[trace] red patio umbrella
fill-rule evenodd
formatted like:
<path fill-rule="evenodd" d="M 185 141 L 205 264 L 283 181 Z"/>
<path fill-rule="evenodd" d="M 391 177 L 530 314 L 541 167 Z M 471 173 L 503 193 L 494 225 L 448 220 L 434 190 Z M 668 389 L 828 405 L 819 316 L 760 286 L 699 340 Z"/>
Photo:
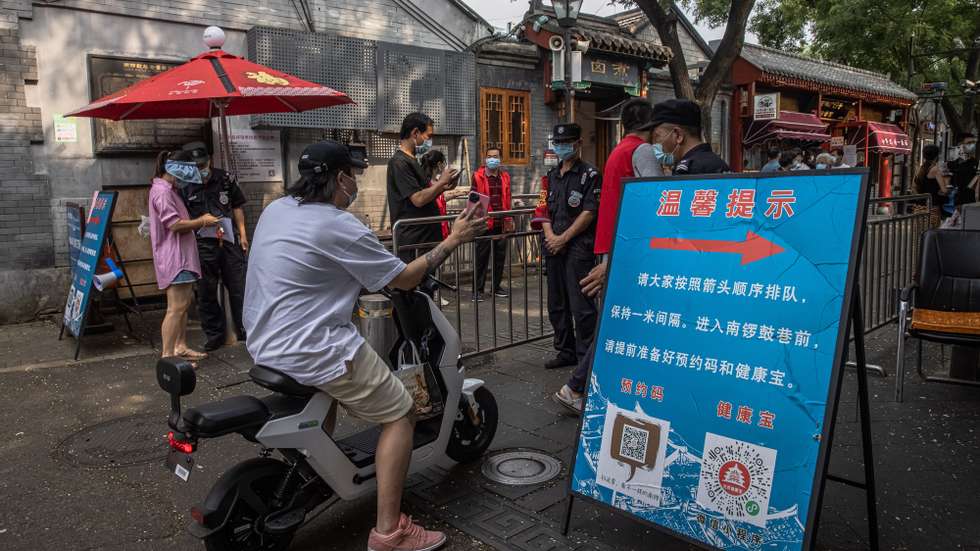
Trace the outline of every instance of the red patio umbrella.
<path fill-rule="evenodd" d="M 297 112 L 355 102 L 344 93 L 241 58 L 218 49 L 223 43 L 223 31 L 210 27 L 205 33 L 205 39 L 213 49 L 195 57 L 184 64 L 141 81 L 65 115 L 117 120 L 199 118 L 220 117 L 220 130 L 226 166 L 230 167 L 226 116 L 284 112 Z"/>

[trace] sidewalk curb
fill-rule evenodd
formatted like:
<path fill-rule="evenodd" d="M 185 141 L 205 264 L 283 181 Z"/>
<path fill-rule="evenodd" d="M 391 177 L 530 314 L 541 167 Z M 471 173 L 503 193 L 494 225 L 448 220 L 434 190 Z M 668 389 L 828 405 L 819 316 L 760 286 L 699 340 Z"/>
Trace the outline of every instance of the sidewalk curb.
<path fill-rule="evenodd" d="M 40 370 L 78 367 L 83 365 L 107 361 L 123 359 L 155 354 L 158 352 L 148 346 L 141 346 L 131 350 L 115 353 L 89 357 L 76 361 L 71 359 L 55 360 L 43 362 L 0 368 L 0 374 L 28 372 Z"/>

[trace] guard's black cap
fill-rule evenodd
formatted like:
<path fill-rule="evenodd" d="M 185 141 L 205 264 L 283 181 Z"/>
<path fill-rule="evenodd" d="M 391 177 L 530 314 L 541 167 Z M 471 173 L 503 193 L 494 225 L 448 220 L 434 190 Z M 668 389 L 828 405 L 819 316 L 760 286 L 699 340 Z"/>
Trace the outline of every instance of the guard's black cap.
<path fill-rule="evenodd" d="M 653 119 L 642 129 L 651 130 L 662 124 L 667 123 L 683 126 L 701 128 L 701 110 L 699 105 L 692 101 L 684 99 L 671 99 L 655 104 L 653 108 Z"/>
<path fill-rule="evenodd" d="M 189 152 L 193 161 L 199 165 L 205 165 L 211 157 L 204 142 L 198 141 L 185 144 L 182 148 L 183 151 Z"/>
<path fill-rule="evenodd" d="M 581 127 L 576 123 L 562 123 L 554 126 L 552 140 L 556 143 L 561 143 L 574 142 L 581 138 Z"/>
<path fill-rule="evenodd" d="M 308 146 L 303 151 L 298 164 L 298 169 L 301 175 L 306 176 L 324 173 L 332 169 L 342 169 L 348 167 L 364 169 L 368 166 L 360 154 L 355 158 L 348 147 L 333 140 L 325 140 Z"/>

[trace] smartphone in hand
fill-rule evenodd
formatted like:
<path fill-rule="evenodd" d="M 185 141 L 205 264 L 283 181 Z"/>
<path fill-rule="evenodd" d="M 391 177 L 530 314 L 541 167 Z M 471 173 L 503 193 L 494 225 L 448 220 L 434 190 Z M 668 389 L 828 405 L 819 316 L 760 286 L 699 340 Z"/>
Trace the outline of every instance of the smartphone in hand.
<path fill-rule="evenodd" d="M 452 175 L 447 189 L 455 189 L 459 185 L 460 179 L 462 172 L 458 169 L 452 169 L 451 172 Z"/>
<path fill-rule="evenodd" d="M 481 194 L 475 191 L 471 191 L 468 197 L 467 204 L 463 212 L 467 214 L 476 210 L 476 216 L 481 216 L 487 213 L 490 200 L 489 196 Z"/>

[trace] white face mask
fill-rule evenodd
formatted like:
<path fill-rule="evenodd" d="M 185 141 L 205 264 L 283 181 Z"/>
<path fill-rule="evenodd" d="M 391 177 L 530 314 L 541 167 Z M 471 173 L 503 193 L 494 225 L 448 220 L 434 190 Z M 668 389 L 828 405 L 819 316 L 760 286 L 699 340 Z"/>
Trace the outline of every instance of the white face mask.
<path fill-rule="evenodd" d="M 340 189 L 348 198 L 348 202 L 345 208 L 349 208 L 353 204 L 357 197 L 358 192 L 356 179 L 342 172 L 338 176 L 338 182 Z M 352 193 L 347 191 L 344 186 L 349 183 L 349 184 L 354 190 Z"/>

